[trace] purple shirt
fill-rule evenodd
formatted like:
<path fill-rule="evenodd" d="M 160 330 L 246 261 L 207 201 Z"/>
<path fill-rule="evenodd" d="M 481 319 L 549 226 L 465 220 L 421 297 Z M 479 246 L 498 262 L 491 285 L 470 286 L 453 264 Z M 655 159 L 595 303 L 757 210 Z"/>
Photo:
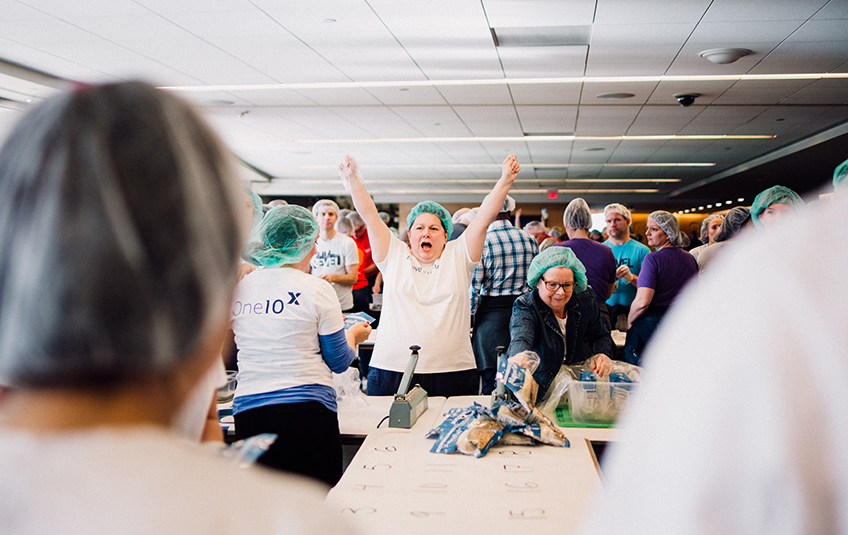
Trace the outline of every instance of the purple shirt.
<path fill-rule="evenodd" d="M 562 246 L 570 248 L 585 267 L 588 283 L 592 288 L 598 300 L 602 302 L 609 298 L 609 285 L 616 282 L 615 274 L 617 267 L 617 263 L 611 248 L 608 246 L 589 239 L 577 238 L 558 243 L 553 246 Z"/>
<path fill-rule="evenodd" d="M 637 284 L 638 288 L 646 287 L 654 289 L 655 293 L 650 306 L 670 306 L 688 281 L 698 273 L 697 262 L 692 255 L 682 249 L 674 247 L 667 247 L 649 254 L 645 257 L 641 271 L 639 275 Z"/>

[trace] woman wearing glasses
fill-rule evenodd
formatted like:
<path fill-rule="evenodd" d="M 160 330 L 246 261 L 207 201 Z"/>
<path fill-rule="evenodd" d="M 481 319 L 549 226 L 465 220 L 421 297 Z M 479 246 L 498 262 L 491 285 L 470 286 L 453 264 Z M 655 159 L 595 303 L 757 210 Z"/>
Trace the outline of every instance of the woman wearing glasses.
<path fill-rule="evenodd" d="M 507 354 L 512 355 L 530 349 L 540 355 L 540 364 L 533 376 L 539 386 L 538 399 L 542 399 L 562 365 L 581 362 L 591 357 L 591 367 L 600 376 L 608 375 L 611 366 L 610 355 L 612 341 L 609 332 L 604 324 L 593 292 L 587 289 L 586 270 L 571 249 L 566 247 L 551 247 L 536 256 L 528 269 L 528 284 L 533 290 L 521 296 L 515 301 L 510 322 L 510 343 Z"/>

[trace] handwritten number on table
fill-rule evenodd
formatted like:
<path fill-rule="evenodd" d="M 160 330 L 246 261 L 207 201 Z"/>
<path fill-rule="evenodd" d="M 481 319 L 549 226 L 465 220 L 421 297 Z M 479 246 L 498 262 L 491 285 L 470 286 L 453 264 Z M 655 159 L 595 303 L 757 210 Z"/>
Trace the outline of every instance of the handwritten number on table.
<path fill-rule="evenodd" d="M 392 446 L 387 446 L 383 447 L 375 447 L 374 450 L 380 452 L 395 452 L 397 451 L 396 447 Z"/>
<path fill-rule="evenodd" d="M 533 468 L 532 467 L 515 464 L 504 464 L 503 469 L 508 472 L 532 472 Z"/>
<path fill-rule="evenodd" d="M 372 507 L 361 507 L 356 509 L 348 508 L 342 509 L 341 513 L 362 514 L 371 514 L 376 513 L 376 509 Z"/>
<path fill-rule="evenodd" d="M 528 456 L 532 455 L 532 452 L 528 450 L 523 450 L 519 451 L 513 450 L 502 450 L 498 452 L 500 455 L 523 456 Z"/>
<path fill-rule="evenodd" d="M 376 470 L 391 469 L 392 467 L 391 465 L 385 464 L 378 464 L 370 465 L 370 466 L 366 464 L 367 465 L 363 465 L 363 469 L 369 470 Z"/>
<path fill-rule="evenodd" d="M 354 488 L 352 489 L 365 491 L 369 488 L 383 488 L 383 486 L 381 485 L 373 485 L 359 484 L 355 484 L 351 486 Z"/>
<path fill-rule="evenodd" d="M 424 518 L 428 517 L 432 515 L 443 515 L 446 513 L 442 512 L 438 512 L 418 511 L 411 511 L 410 515 L 415 517 Z"/>

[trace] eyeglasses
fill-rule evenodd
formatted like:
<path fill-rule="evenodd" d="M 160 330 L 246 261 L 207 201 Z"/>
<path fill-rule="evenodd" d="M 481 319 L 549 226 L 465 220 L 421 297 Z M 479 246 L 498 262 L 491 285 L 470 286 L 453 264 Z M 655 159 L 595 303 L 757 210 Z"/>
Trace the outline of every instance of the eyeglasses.
<path fill-rule="evenodd" d="M 546 289 L 552 293 L 555 293 L 558 289 L 562 288 L 564 292 L 572 291 L 574 286 L 574 282 L 561 283 L 562 284 L 541 279 L 543 283 L 544 282 Z"/>

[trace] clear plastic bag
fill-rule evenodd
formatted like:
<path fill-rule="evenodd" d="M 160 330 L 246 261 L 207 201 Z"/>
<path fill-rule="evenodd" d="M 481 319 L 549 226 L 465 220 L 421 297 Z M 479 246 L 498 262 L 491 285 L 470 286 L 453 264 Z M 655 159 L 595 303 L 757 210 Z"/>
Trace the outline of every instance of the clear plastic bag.
<path fill-rule="evenodd" d="M 556 421 L 556 408 L 568 403 L 568 390 L 571 384 L 580 381 L 582 376 L 587 372 L 600 383 L 636 383 L 641 381 L 643 369 L 637 366 L 621 361 L 612 361 L 610 375 L 598 379 L 591 369 L 592 358 L 573 365 L 563 365 L 552 382 L 544 398 L 538 406 L 539 411 L 552 420 Z M 598 414 L 601 420 L 607 420 L 611 417 L 605 413 L 613 411 L 617 414 L 629 396 L 630 388 L 614 384 L 610 389 L 611 407 L 601 406 L 600 397 L 597 404 L 592 396 L 592 386 L 585 388 L 580 398 L 589 414 Z M 606 391 L 595 391 L 605 398 Z"/>
<path fill-rule="evenodd" d="M 539 355 L 532 351 L 522 351 L 504 361 L 500 360 L 496 378 L 499 382 L 503 382 L 507 389 L 513 393 L 515 397 L 528 412 L 536 405 L 536 398 L 538 391 L 538 385 L 532 377 L 540 362 Z"/>
<path fill-rule="evenodd" d="M 333 385 L 336 392 L 337 402 L 341 403 L 356 404 L 367 404 L 367 398 L 361 389 L 360 373 L 358 369 L 352 367 L 340 374 L 333 374 Z"/>

